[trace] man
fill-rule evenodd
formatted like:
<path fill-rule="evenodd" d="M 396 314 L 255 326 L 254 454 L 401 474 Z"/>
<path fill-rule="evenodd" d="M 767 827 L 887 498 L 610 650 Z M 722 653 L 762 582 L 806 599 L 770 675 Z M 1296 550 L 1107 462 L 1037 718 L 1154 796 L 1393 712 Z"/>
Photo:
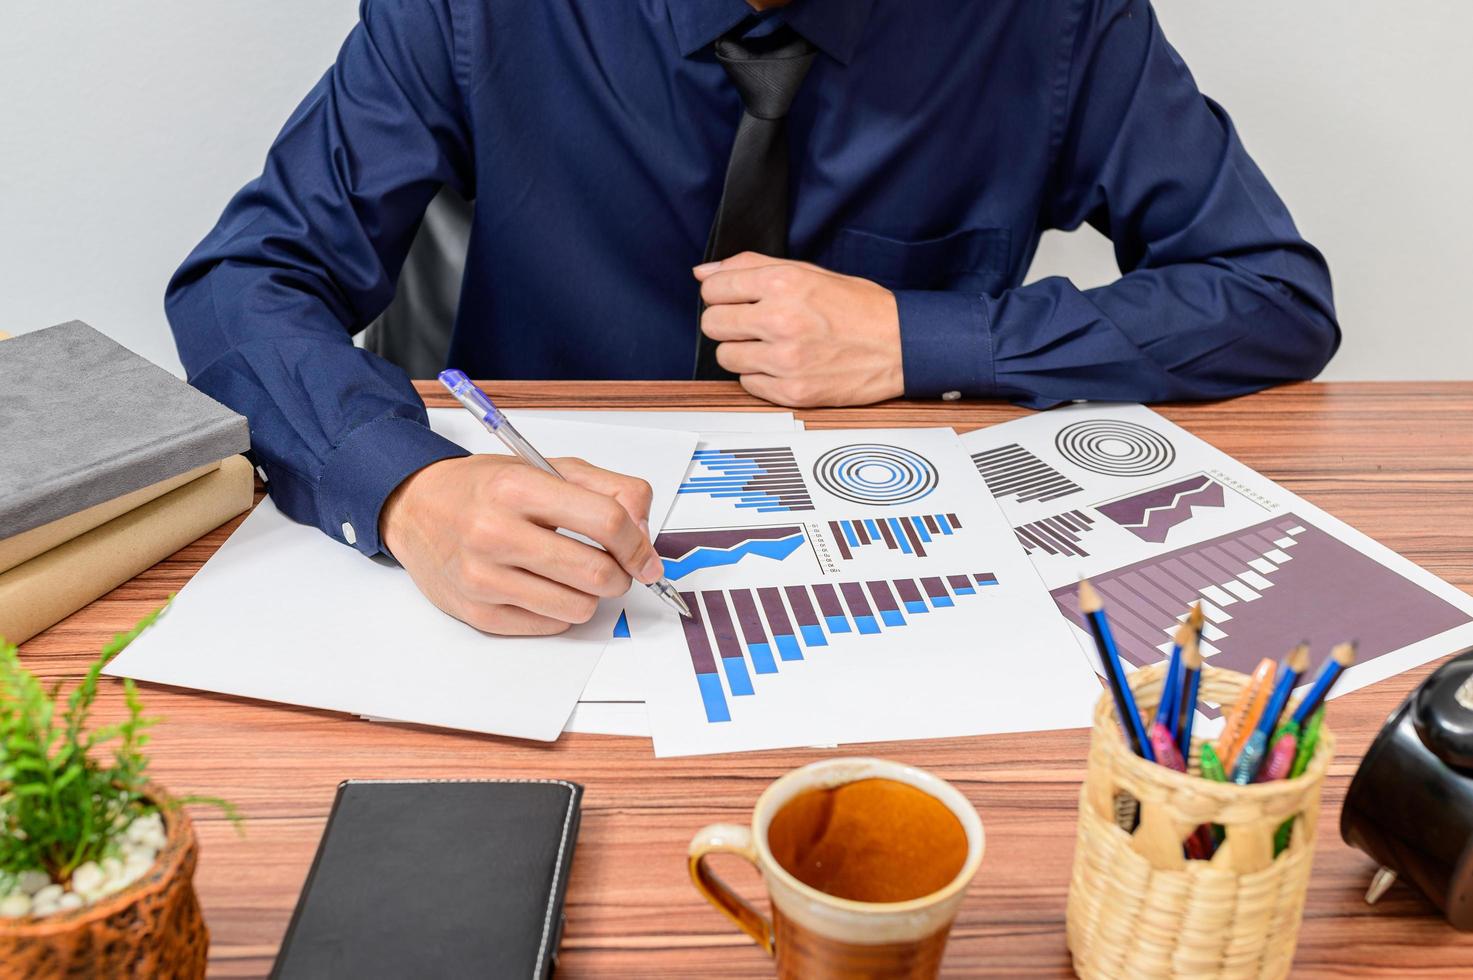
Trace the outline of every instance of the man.
<path fill-rule="evenodd" d="M 192 383 L 250 417 L 256 454 L 281 509 L 370 555 L 387 550 L 441 608 L 489 632 L 545 634 L 589 618 L 597 601 L 660 572 L 647 532 L 648 487 L 585 465 L 566 463 L 567 485 L 501 457 L 472 457 L 426 428 L 423 407 L 403 372 L 349 342 L 387 303 L 424 206 L 443 185 L 476 202 L 451 362 L 477 378 L 682 378 L 736 375 L 753 395 L 793 406 L 859 404 L 890 398 L 1006 397 L 1040 409 L 1071 399 L 1151 400 L 1224 397 L 1318 373 L 1339 344 L 1327 270 L 1247 154 L 1222 109 L 1203 97 L 1143 0 L 368 0 L 335 64 L 286 123 L 259 178 L 244 188 L 169 285 L 167 308 Z M 1061 278 L 1020 286 L 1042 231 L 1088 222 L 1112 238 L 1124 278 L 1085 292 Z M 562 526 L 604 543 L 608 555 L 554 534 Z"/>

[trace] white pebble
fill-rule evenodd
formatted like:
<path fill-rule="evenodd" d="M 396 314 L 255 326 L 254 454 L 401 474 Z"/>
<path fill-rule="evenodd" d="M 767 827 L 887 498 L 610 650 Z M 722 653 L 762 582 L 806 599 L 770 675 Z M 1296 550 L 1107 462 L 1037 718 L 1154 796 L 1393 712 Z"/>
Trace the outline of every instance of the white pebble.
<path fill-rule="evenodd" d="M 0 900 L 0 917 L 22 917 L 27 915 L 31 912 L 32 902 L 30 896 L 22 894 L 12 894 Z"/>
<path fill-rule="evenodd" d="M 101 863 L 101 870 L 106 881 L 114 881 L 121 875 L 123 867 L 123 862 L 116 857 L 106 857 Z"/>
<path fill-rule="evenodd" d="M 73 890 L 85 896 L 98 890 L 104 882 L 105 878 L 104 874 L 100 867 L 94 862 L 89 861 L 81 865 L 73 871 L 71 882 Z"/>
<path fill-rule="evenodd" d="M 61 885 L 52 883 L 40 889 L 32 896 L 35 903 L 53 903 L 60 899 L 65 890 Z"/>
<path fill-rule="evenodd" d="M 74 910 L 80 908 L 85 904 L 83 898 L 79 895 L 73 892 L 65 892 L 57 902 L 58 910 Z"/>
<path fill-rule="evenodd" d="M 20 873 L 17 878 L 18 891 L 26 895 L 34 895 L 42 889 L 51 884 L 51 879 L 47 873 L 37 870 L 29 870 Z"/>
<path fill-rule="evenodd" d="M 54 901 L 50 902 L 44 902 L 37 900 L 33 902 L 30 914 L 36 917 L 42 917 L 50 915 L 54 913 L 58 910 L 58 906 Z"/>

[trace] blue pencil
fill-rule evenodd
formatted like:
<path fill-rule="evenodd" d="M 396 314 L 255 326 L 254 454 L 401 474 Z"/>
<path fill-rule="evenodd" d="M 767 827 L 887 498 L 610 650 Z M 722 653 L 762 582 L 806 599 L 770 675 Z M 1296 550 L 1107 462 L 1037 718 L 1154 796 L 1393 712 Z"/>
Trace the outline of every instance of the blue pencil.
<path fill-rule="evenodd" d="M 1184 621 L 1176 632 L 1167 667 L 1154 724 L 1162 725 L 1171 735 L 1175 739 L 1177 727 L 1177 711 L 1180 698 L 1181 668 L 1181 659 L 1183 645 L 1192 628 Z"/>
<path fill-rule="evenodd" d="M 1190 762 L 1192 732 L 1195 719 L 1201 675 L 1200 670 L 1202 662 L 1198 634 L 1194 631 L 1187 642 L 1183 655 L 1184 674 L 1183 693 L 1180 703 L 1180 713 L 1181 723 L 1178 738 L 1178 748 L 1184 760 Z"/>
<path fill-rule="evenodd" d="M 1294 648 L 1279 669 L 1274 690 L 1254 730 L 1238 754 L 1231 777 L 1234 783 L 1246 785 L 1252 782 L 1268 752 L 1268 742 L 1277 726 L 1279 718 L 1298 679 L 1308 665 L 1308 643 L 1302 643 Z"/>
<path fill-rule="evenodd" d="M 1135 754 L 1152 762 L 1156 761 L 1131 690 L 1125 678 L 1125 672 L 1098 594 L 1086 579 L 1081 579 L 1078 592 L 1080 608 L 1090 625 L 1107 678 L 1112 691 L 1118 716 L 1128 742 Z"/>
<path fill-rule="evenodd" d="M 1292 717 L 1292 721 L 1302 729 L 1308 719 L 1324 701 L 1331 687 L 1347 667 L 1354 663 L 1356 655 L 1356 647 L 1354 643 L 1342 643 L 1333 648 L 1329 657 L 1323 665 L 1310 690 L 1301 701 Z"/>

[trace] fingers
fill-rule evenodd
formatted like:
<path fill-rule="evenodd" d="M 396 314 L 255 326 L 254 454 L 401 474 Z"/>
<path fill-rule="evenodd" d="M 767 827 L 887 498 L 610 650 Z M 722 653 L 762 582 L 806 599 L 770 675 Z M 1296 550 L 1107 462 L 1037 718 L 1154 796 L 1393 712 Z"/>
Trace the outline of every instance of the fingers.
<path fill-rule="evenodd" d="M 663 565 L 647 535 L 621 502 L 615 498 L 525 466 L 506 468 L 497 474 L 491 493 L 497 505 L 547 527 L 563 528 L 585 536 L 602 546 L 631 576 L 645 583 L 657 580 L 663 572 Z"/>
<path fill-rule="evenodd" d="M 568 481 L 592 491 L 614 497 L 625 509 L 637 524 L 648 524 L 652 495 L 652 489 L 647 481 L 594 466 L 576 457 L 565 457 L 554 461 L 554 465 Z"/>
<path fill-rule="evenodd" d="M 701 297 L 708 306 L 738 303 L 751 303 L 770 298 L 779 298 L 799 292 L 805 284 L 826 273 L 811 264 L 750 253 L 742 253 L 713 267 L 709 265 L 696 268 L 707 270 L 696 275 L 701 284 Z"/>
<path fill-rule="evenodd" d="M 569 629 L 569 623 L 548 618 L 513 605 L 499 604 L 486 605 L 469 603 L 458 608 L 447 610 L 458 619 L 485 633 L 507 636 L 542 636 L 559 634 Z"/>
<path fill-rule="evenodd" d="M 629 589 L 631 577 L 610 554 L 551 530 L 525 523 L 514 532 L 508 534 L 500 541 L 495 553 L 500 562 L 552 581 L 560 583 L 589 596 L 620 597 Z"/>
<path fill-rule="evenodd" d="M 597 611 L 599 598 L 518 568 L 469 559 L 458 578 L 460 594 L 468 606 L 512 605 L 546 618 L 568 624 L 587 623 Z"/>
<path fill-rule="evenodd" d="M 771 363 L 772 345 L 755 341 L 745 342 L 725 342 L 718 345 L 716 351 L 716 358 L 719 365 L 726 370 L 738 375 L 765 374 L 772 370 Z"/>

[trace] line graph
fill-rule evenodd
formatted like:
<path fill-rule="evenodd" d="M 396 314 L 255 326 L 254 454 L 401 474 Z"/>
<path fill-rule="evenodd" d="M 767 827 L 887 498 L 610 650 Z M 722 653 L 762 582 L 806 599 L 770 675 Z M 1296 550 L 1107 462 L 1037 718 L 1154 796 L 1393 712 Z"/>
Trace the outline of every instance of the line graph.
<path fill-rule="evenodd" d="M 746 589 L 687 591 L 681 593 L 694 615 L 680 621 L 707 723 L 731 722 L 734 701 L 759 694 L 761 686 L 786 669 L 800 669 L 808 658 L 836 643 L 853 642 L 907 627 L 907 617 L 945 610 L 999 583 L 989 571 L 913 579 L 854 581 Z"/>
<path fill-rule="evenodd" d="M 1172 529 L 1188 521 L 1198 509 L 1221 508 L 1225 506 L 1224 487 L 1206 474 L 1198 474 L 1191 477 L 1107 503 L 1096 505 L 1095 509 L 1142 540 L 1154 543 L 1163 543 Z"/>
<path fill-rule="evenodd" d="M 665 577 L 677 580 L 701 569 L 735 565 L 748 558 L 757 557 L 779 562 L 786 559 L 806 542 L 805 530 L 799 525 L 788 526 L 677 531 L 661 533 L 654 542 L 656 551 L 664 561 Z"/>

